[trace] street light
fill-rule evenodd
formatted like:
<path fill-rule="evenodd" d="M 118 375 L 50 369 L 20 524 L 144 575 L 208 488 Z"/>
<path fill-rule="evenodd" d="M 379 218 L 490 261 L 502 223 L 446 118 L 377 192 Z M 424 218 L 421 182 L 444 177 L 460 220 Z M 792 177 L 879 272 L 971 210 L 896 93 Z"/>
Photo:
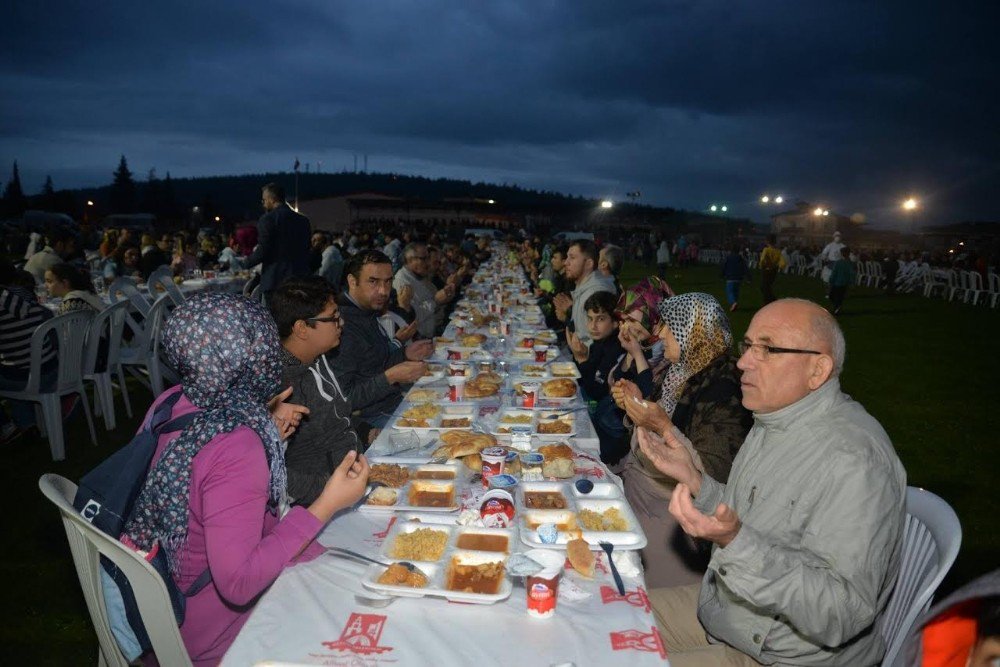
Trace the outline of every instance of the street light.
<path fill-rule="evenodd" d="M 822 216 L 823 214 L 823 209 L 820 207 L 816 207 L 818 208 L 814 209 L 813 214 L 816 216 Z"/>
<path fill-rule="evenodd" d="M 495 200 L 493 199 L 489 199 L 488 202 L 488 204 L 495 204 Z"/>
<path fill-rule="evenodd" d="M 769 196 L 765 194 L 760 198 L 761 203 L 766 204 L 770 202 L 770 198 Z"/>
<path fill-rule="evenodd" d="M 715 212 L 718 210 L 718 206 L 714 204 L 710 206 L 710 210 L 711 212 Z"/>
<path fill-rule="evenodd" d="M 88 205 L 86 206 L 94 206 L 94 202 L 91 200 L 87 200 L 86 204 Z"/>
<path fill-rule="evenodd" d="M 774 198 L 774 203 L 779 204 L 783 203 L 784 199 L 783 197 L 779 195 Z"/>
<path fill-rule="evenodd" d="M 611 209 L 613 206 L 613 202 L 610 200 L 602 200 L 600 206 L 604 209 Z"/>
<path fill-rule="evenodd" d="M 725 205 L 724 204 L 721 208 L 722 213 L 723 212 L 727 212 L 728 211 L 728 207 Z"/>
<path fill-rule="evenodd" d="M 901 206 L 906 211 L 911 211 L 915 210 L 919 207 L 919 203 L 916 198 L 910 197 L 903 202 Z"/>

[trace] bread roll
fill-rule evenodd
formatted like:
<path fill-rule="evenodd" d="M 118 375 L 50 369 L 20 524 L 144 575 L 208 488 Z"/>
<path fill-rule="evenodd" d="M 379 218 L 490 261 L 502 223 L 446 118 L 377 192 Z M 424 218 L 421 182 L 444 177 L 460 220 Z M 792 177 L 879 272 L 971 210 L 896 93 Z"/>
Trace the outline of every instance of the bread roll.
<path fill-rule="evenodd" d="M 571 478 L 575 473 L 573 459 L 573 451 L 569 446 L 564 443 L 541 446 L 538 450 L 543 456 L 542 474 L 546 477 L 565 478 Z"/>

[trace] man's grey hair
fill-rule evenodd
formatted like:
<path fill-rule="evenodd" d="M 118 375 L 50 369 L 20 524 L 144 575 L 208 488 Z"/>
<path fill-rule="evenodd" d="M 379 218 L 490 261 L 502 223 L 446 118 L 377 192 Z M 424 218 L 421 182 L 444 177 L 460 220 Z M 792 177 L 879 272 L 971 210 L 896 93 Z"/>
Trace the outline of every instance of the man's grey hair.
<path fill-rule="evenodd" d="M 426 247 L 426 244 L 422 242 L 410 242 L 404 247 L 403 254 L 404 260 L 408 261 L 414 256 L 420 253 L 420 251 Z"/>
<path fill-rule="evenodd" d="M 823 308 L 814 302 L 805 299 L 793 298 L 785 298 L 780 301 L 798 302 L 812 306 L 811 312 L 809 336 L 812 340 L 828 348 L 833 359 L 834 365 L 831 377 L 838 377 L 843 369 L 846 357 L 846 342 L 841 328 L 836 318 Z"/>
<path fill-rule="evenodd" d="M 619 274 L 623 266 L 624 260 L 624 252 L 621 247 L 607 243 L 602 249 L 604 257 L 608 264 L 610 272 L 615 276 Z"/>

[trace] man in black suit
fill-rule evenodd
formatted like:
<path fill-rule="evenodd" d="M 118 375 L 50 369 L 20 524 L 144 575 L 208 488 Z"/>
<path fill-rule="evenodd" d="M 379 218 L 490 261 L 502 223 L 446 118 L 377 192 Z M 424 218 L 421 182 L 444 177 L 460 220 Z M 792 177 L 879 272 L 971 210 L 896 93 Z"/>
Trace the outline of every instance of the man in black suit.
<path fill-rule="evenodd" d="M 258 221 L 258 245 L 245 263 L 249 268 L 261 263 L 261 291 L 265 296 L 288 278 L 294 276 L 304 276 L 309 274 L 309 260 L 311 227 L 308 219 L 291 209 L 285 201 L 284 189 L 279 184 L 271 182 L 262 188 L 262 205 L 266 212 Z"/>

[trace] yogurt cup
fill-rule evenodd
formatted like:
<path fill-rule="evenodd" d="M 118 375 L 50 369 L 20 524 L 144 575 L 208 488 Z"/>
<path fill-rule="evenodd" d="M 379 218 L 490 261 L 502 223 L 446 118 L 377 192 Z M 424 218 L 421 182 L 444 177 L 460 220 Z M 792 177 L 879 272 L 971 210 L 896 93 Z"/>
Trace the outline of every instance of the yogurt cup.
<path fill-rule="evenodd" d="M 481 452 L 482 466 L 481 475 L 484 488 L 489 488 L 489 478 L 495 475 L 499 475 L 503 473 L 503 469 L 507 454 L 506 448 L 502 447 L 488 447 Z"/>
<path fill-rule="evenodd" d="M 447 348 L 447 360 L 462 360 L 462 351 L 454 348 Z"/>
<path fill-rule="evenodd" d="M 480 508 L 480 515 L 485 527 L 505 528 L 513 524 L 515 509 L 513 498 L 510 492 L 500 489 L 492 489 L 484 494 Z"/>
<path fill-rule="evenodd" d="M 524 554 L 542 565 L 543 569 L 536 574 L 526 577 L 527 603 L 527 613 L 533 618 L 551 618 L 555 612 L 558 594 L 558 585 L 565 563 L 565 554 L 561 551 L 542 549 L 531 549 Z"/>
<path fill-rule="evenodd" d="M 451 362 L 448 366 L 448 376 L 467 376 L 467 366 L 465 363 L 457 362 Z"/>
<path fill-rule="evenodd" d="M 462 375 L 451 375 L 448 377 L 449 393 L 449 400 L 452 402 L 458 402 L 464 399 L 464 388 L 467 378 L 464 374 Z"/>
<path fill-rule="evenodd" d="M 518 481 L 513 475 L 504 473 L 493 475 L 489 478 L 489 485 L 490 489 L 501 489 L 510 492 L 517 485 Z"/>

